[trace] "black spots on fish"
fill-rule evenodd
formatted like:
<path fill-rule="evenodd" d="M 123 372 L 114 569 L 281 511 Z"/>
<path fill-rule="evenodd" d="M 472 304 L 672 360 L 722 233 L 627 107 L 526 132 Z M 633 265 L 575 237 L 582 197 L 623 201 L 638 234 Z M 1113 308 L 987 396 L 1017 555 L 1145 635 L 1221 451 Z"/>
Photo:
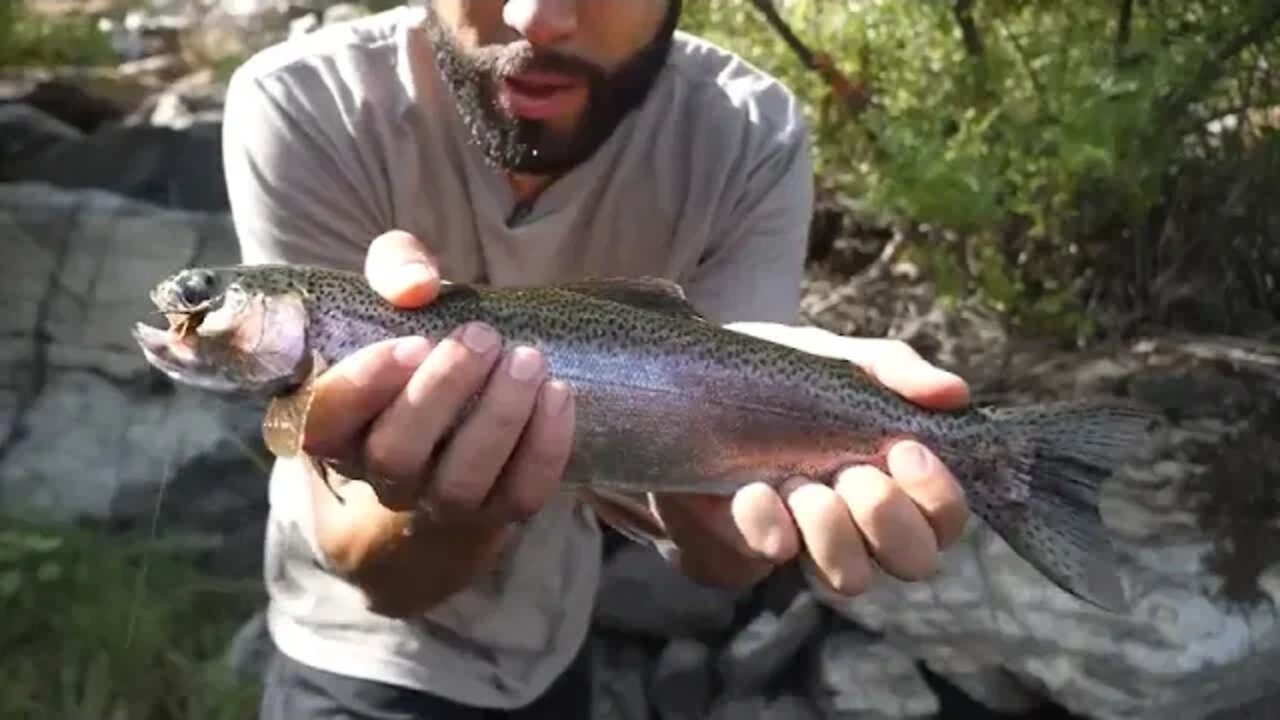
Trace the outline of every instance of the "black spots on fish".
<path fill-rule="evenodd" d="M 1144 441 L 1156 421 L 1155 415 L 1128 404 L 1069 401 L 1021 407 L 982 410 L 1003 442 L 1008 458 L 994 473 L 1007 473 L 1003 482 L 991 475 L 970 479 L 969 484 L 980 489 L 981 501 L 971 505 L 1010 546 L 1057 585 L 1085 600 L 1106 609 L 1121 610 L 1127 604 L 1110 542 L 1098 511 L 1099 488 Z"/>

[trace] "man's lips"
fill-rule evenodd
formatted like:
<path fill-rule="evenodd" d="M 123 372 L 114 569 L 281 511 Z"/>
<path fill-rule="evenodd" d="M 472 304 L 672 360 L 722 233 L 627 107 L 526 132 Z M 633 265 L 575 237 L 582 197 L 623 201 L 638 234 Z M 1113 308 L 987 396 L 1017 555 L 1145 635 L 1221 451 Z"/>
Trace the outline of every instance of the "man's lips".
<path fill-rule="evenodd" d="M 529 119 L 546 119 L 567 114 L 579 100 L 579 96 L 585 91 L 585 83 L 577 78 L 557 73 L 539 72 L 528 72 L 506 77 L 501 80 L 499 93 L 501 101 L 506 108 L 515 115 Z"/>

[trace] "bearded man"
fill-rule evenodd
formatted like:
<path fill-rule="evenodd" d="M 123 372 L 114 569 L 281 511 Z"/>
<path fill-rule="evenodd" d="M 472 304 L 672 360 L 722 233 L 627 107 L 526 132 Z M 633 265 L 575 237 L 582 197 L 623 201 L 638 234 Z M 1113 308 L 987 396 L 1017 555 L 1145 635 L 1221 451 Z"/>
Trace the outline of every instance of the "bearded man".
<path fill-rule="evenodd" d="M 501 285 L 546 283 L 596 276 L 656 276 L 676 281 L 704 317 L 738 330 L 849 360 L 900 393 L 927 406 L 954 407 L 968 402 L 963 381 L 924 362 L 902 343 L 851 338 L 787 326 L 796 316 L 813 195 L 809 136 L 798 100 L 777 81 L 724 48 L 677 30 L 681 0 L 427 0 L 289 40 L 251 57 L 230 81 L 223 128 L 227 182 L 244 261 L 302 263 L 360 269 L 387 302 L 408 308 L 432 302 L 444 279 Z M 675 568 L 704 583 L 743 589 L 785 562 L 805 562 L 816 581 L 851 596 L 867 589 L 876 568 L 908 581 L 935 573 L 939 550 L 957 539 L 968 513 L 960 487 L 937 458 L 916 443 L 900 442 L 890 450 L 888 475 L 870 467 L 849 467 L 833 485 L 798 477 L 780 486 L 751 485 L 730 498 L 656 497 L 640 507 L 588 505 L 558 490 L 573 436 L 574 396 L 534 347 L 505 348 L 494 328 L 472 323 L 436 345 L 415 336 L 371 345 L 329 370 L 319 383 L 304 446 L 309 454 L 338 461 L 348 479 L 331 492 L 306 462 L 277 461 L 272 473 L 265 561 L 269 630 L 279 653 L 266 678 L 263 718 L 586 718 L 591 691 L 584 648 L 600 571 L 601 519 L 637 520 L 663 530 L 658 547 Z"/>

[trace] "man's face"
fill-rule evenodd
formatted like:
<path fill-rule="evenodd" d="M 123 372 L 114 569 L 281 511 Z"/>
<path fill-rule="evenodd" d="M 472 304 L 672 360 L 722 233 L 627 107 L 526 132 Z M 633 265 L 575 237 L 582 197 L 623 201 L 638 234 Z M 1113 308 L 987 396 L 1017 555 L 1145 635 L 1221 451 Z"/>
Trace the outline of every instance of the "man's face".
<path fill-rule="evenodd" d="M 588 158 L 609 136 L 629 111 L 643 101 L 663 66 L 681 3 L 677 0 L 429 0 L 425 27 L 467 127 L 489 160 L 505 170 L 547 176 L 564 172 Z"/>

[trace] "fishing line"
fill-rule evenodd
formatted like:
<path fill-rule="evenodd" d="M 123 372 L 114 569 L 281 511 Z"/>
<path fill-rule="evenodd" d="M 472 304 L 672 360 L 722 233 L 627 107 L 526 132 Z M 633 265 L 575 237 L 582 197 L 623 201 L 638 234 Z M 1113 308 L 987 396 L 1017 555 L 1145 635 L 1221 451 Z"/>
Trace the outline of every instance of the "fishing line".
<path fill-rule="evenodd" d="M 171 451 L 166 456 L 160 484 L 153 510 L 148 537 L 144 544 L 141 564 L 134 588 L 134 599 L 131 606 L 124 647 L 129 649 L 133 637 L 147 577 L 153 544 L 158 535 L 158 521 L 164 497 L 173 469 L 173 461 L 181 449 L 182 434 L 178 433 Z"/>

